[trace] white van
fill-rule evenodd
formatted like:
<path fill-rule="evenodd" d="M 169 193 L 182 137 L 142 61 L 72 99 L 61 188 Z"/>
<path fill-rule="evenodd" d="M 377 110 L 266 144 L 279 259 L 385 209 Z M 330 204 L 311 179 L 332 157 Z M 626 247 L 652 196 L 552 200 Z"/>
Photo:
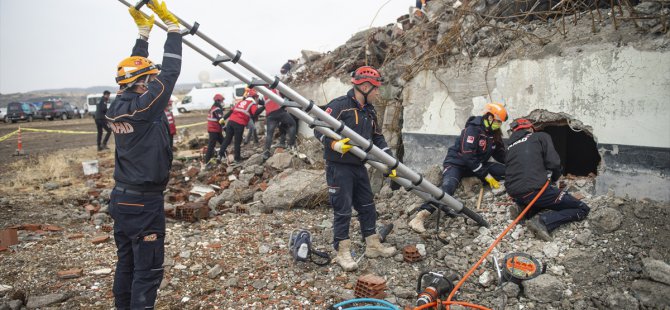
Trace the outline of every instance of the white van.
<path fill-rule="evenodd" d="M 87 104 L 87 109 L 89 114 L 93 117 L 95 117 L 95 113 L 97 109 L 97 105 L 100 101 L 104 94 L 100 93 L 98 94 L 92 94 L 88 95 L 86 100 Z M 112 92 L 109 99 L 108 106 L 108 108 L 115 99 L 116 95 L 116 93 Z"/>
<path fill-rule="evenodd" d="M 206 111 L 210 109 L 213 103 L 213 99 L 216 94 L 220 94 L 224 96 L 223 108 L 229 108 L 233 105 L 234 91 L 234 87 L 196 88 L 195 87 L 175 106 L 180 113 L 184 113 L 196 110 L 204 110 Z"/>

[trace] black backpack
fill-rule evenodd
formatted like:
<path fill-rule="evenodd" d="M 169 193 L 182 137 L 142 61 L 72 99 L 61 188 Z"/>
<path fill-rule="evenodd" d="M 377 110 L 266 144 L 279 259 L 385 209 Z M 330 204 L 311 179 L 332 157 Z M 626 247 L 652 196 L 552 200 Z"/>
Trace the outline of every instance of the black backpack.
<path fill-rule="evenodd" d="M 309 231 L 302 229 L 292 231 L 289 237 L 289 251 L 295 262 L 305 262 L 310 261 L 320 266 L 326 265 L 330 263 L 330 257 L 327 253 L 316 250 L 312 248 L 312 239 L 311 234 Z M 312 255 L 318 256 L 317 260 L 312 259 Z"/>

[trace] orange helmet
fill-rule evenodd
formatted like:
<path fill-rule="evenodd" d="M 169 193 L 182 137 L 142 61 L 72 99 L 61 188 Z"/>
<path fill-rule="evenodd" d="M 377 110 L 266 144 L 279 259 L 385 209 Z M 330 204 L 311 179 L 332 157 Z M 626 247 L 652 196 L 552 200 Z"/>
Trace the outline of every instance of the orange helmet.
<path fill-rule="evenodd" d="M 224 96 L 220 94 L 216 94 L 213 98 L 214 101 L 222 101 L 224 100 Z"/>
<path fill-rule="evenodd" d="M 144 57 L 138 56 L 133 56 L 126 58 L 119 63 L 117 67 L 117 73 L 116 82 L 120 85 L 127 84 L 133 82 L 141 76 L 145 75 L 158 74 L 159 70 L 158 66 L 156 65 L 150 60 Z"/>
<path fill-rule="evenodd" d="M 374 68 L 370 66 L 362 66 L 357 69 L 353 72 L 351 82 L 354 84 L 359 85 L 368 82 L 373 85 L 377 87 L 381 86 L 383 80 L 379 72 Z"/>
<path fill-rule="evenodd" d="M 246 88 L 244 97 L 253 97 L 258 96 L 257 91 L 255 89 L 251 88 Z"/>
<path fill-rule="evenodd" d="M 499 103 L 493 102 L 494 103 L 489 103 L 485 105 L 483 113 L 483 115 L 489 114 L 489 113 L 493 115 L 495 119 L 495 120 L 499 120 L 499 121 L 504 122 L 506 121 L 508 117 L 507 112 L 503 105 Z"/>
<path fill-rule="evenodd" d="M 510 124 L 510 126 L 513 131 L 517 131 L 523 129 L 531 128 L 535 129 L 531 121 L 527 119 L 523 118 L 520 118 L 515 120 Z"/>

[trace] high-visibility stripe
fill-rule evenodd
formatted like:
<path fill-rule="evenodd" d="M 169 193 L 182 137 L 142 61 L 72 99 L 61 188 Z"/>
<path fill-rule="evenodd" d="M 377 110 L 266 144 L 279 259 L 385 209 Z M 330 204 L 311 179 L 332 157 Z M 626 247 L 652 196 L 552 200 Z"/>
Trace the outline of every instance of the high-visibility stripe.
<path fill-rule="evenodd" d="M 182 59 L 181 55 L 170 53 L 164 53 L 164 57 L 168 57 L 177 59 L 181 60 Z"/>

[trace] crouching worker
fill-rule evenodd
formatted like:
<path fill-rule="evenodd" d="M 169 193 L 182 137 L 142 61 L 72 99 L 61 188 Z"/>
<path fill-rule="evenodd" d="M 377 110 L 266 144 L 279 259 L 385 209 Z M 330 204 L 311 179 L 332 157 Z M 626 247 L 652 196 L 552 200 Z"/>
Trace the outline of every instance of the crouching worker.
<path fill-rule="evenodd" d="M 348 153 L 352 146 L 348 143 L 350 139 L 334 140 L 316 131 L 315 136 L 325 145 L 324 156 L 326 163 L 326 174 L 330 203 L 333 207 L 334 217 L 333 225 L 334 239 L 334 247 L 337 251 L 337 255 L 334 260 L 346 271 L 356 270 L 358 266 L 351 256 L 349 230 L 352 213 L 352 207 L 357 210 L 362 233 L 366 243 L 365 257 L 373 258 L 381 256 L 388 257 L 394 255 L 396 249 L 392 247 L 384 247 L 380 242 L 379 236 L 376 232 L 376 210 L 373 199 L 373 195 L 367 170 L 361 160 L 353 154 Z M 375 110 L 373 105 L 378 99 L 382 78 L 377 70 L 369 66 L 362 66 L 355 71 L 352 78 L 353 88 L 344 96 L 332 100 L 326 107 L 326 112 L 366 139 L 371 140 L 373 144 L 391 155 L 390 150 L 378 124 Z"/>
<path fill-rule="evenodd" d="M 139 29 L 139 36 L 132 51 L 132 55 L 118 63 L 116 80 L 120 87 L 119 95 L 107 112 L 106 117 L 114 133 L 116 149 L 114 178 L 115 182 L 109 206 L 109 212 L 114 220 L 114 237 L 118 256 L 113 287 L 116 309 L 153 309 L 163 274 L 165 226 L 164 201 L 163 193 L 168 182 L 172 159 L 172 152 L 166 127 L 167 121 L 164 111 L 169 101 L 181 69 L 182 42 L 178 21 L 159 0 L 154 0 L 148 5 L 163 21 L 168 28 L 161 70 L 148 58 L 148 37 L 153 24 L 153 17 L 146 18 L 132 6 L 129 10 Z"/>
<path fill-rule="evenodd" d="M 507 111 L 500 103 L 490 103 L 485 106 L 482 116 L 472 116 L 467 120 L 466 124 L 459 137 L 449 149 L 443 163 L 443 171 L 441 189 L 452 197 L 463 177 L 475 176 L 487 183 L 493 188 L 499 188 L 498 180 L 504 178 L 505 172 L 505 167 L 503 163 L 505 159 L 505 152 L 500 129 L 502 123 L 507 120 Z M 415 231 L 421 233 L 425 232 L 424 221 L 437 209 L 426 202 L 421 207 L 415 218 L 410 221 L 409 225 Z M 488 162 L 492 156 L 497 162 Z"/>
<path fill-rule="evenodd" d="M 561 176 L 560 158 L 555 150 L 550 136 L 543 132 L 536 132 L 531 122 L 526 119 L 517 119 L 511 125 L 513 132 L 509 140 L 507 151 L 505 187 L 508 194 L 522 210 L 534 199 L 549 178 L 554 182 Z M 561 225 L 569 222 L 583 220 L 588 214 L 590 209 L 586 204 L 554 186 L 550 184 L 526 214 L 524 218 L 529 219 L 526 223 L 529 229 L 534 232 L 537 237 L 548 242 L 552 239 L 550 233 Z M 548 211 L 539 214 L 543 209 Z"/>

